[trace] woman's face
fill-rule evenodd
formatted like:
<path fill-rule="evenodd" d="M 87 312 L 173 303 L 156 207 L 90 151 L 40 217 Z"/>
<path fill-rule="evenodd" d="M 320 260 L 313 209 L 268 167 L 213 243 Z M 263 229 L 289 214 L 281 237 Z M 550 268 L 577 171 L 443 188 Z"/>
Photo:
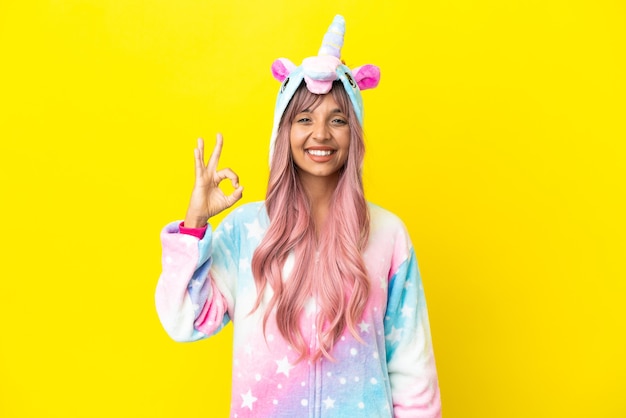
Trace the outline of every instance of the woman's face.
<path fill-rule="evenodd" d="M 350 141 L 350 130 L 347 116 L 342 112 L 330 92 L 324 96 L 314 109 L 305 109 L 296 115 L 291 124 L 290 137 L 290 144 L 292 156 L 302 178 L 325 178 L 335 181 L 338 177 L 339 171 L 347 161 Z"/>

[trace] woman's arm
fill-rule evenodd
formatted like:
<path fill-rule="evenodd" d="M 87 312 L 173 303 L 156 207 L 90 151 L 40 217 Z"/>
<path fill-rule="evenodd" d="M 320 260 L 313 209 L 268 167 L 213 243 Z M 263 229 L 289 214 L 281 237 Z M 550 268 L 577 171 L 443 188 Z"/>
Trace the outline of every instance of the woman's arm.
<path fill-rule="evenodd" d="M 215 246 L 210 228 L 206 229 L 209 218 L 228 208 L 241 199 L 243 189 L 238 183 L 238 176 L 230 169 L 217 169 L 223 144 L 223 137 L 218 133 L 215 147 L 207 164 L 204 163 L 204 142 L 200 138 L 194 152 L 195 181 L 184 224 L 174 223 L 167 225 L 161 233 L 162 251 L 162 273 L 158 282 L 155 296 L 158 315 L 165 329 L 172 338 L 178 341 L 191 341 L 203 338 L 216 332 L 228 322 L 227 300 L 232 301 L 227 289 L 219 291 L 209 272 L 213 262 L 211 248 Z M 219 187 L 220 182 L 228 178 L 235 189 L 230 195 L 226 195 Z M 227 262 L 220 254 L 217 261 Z"/>
<path fill-rule="evenodd" d="M 408 255 L 393 275 L 389 284 L 388 302 L 385 323 L 385 337 L 388 367 L 395 417 L 411 417 L 432 418 L 441 417 L 441 402 L 436 368 L 429 323 L 427 307 L 420 275 L 412 246 L 408 242 L 408 246 L 400 246 L 408 249 Z"/>

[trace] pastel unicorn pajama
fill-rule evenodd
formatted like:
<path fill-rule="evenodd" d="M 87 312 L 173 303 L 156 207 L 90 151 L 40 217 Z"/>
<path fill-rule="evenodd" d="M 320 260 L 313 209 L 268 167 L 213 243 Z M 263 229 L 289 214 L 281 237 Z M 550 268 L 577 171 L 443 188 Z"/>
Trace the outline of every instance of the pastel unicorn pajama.
<path fill-rule="evenodd" d="M 178 221 L 167 225 L 161 233 L 163 269 L 156 288 L 156 307 L 161 322 L 167 333 L 176 341 L 197 341 L 215 334 L 232 321 L 234 330 L 230 417 L 415 417 L 432 418 L 441 416 L 441 402 L 424 291 L 413 247 L 405 226 L 399 218 L 379 206 L 368 204 L 370 219 L 369 241 L 362 253 L 370 283 L 369 299 L 356 330 L 358 339 L 347 328 L 332 348 L 331 359 L 322 356 L 319 360 L 298 360 L 300 356 L 282 336 L 276 324 L 275 312 L 270 312 L 265 328 L 263 304 L 272 298 L 272 289 L 266 285 L 260 309 L 253 310 L 258 296 L 251 268 L 253 254 L 268 230 L 269 221 L 264 202 L 244 204 L 233 211 L 214 229 L 186 231 Z M 277 60 L 272 67 L 274 74 L 282 83 L 279 95 L 271 145 L 273 149 L 280 118 L 296 88 L 303 81 L 313 93 L 326 94 L 334 80 L 341 80 L 362 123 L 362 106 L 360 90 L 378 85 L 378 67 L 366 66 L 351 70 L 339 61 L 339 49 L 343 42 L 344 20 L 338 15 L 331 26 L 318 56 L 307 58 L 299 68 L 284 59 Z M 299 319 L 303 336 L 312 353 L 318 349 L 316 318 L 319 307 L 313 294 Z M 295 254 L 285 261 L 282 277 L 289 277 Z M 201 373 L 210 377 L 210 364 L 196 366 L 207 368 Z"/>

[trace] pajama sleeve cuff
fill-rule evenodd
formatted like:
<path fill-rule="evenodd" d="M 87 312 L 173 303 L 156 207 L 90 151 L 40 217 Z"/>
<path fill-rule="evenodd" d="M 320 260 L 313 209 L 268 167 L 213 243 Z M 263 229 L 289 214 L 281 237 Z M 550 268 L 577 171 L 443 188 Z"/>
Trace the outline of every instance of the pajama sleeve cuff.
<path fill-rule="evenodd" d="M 201 228 L 188 228 L 184 226 L 184 222 L 179 223 L 179 232 L 183 234 L 190 235 L 191 235 L 199 239 L 203 238 L 206 232 L 208 225 L 208 224 Z"/>

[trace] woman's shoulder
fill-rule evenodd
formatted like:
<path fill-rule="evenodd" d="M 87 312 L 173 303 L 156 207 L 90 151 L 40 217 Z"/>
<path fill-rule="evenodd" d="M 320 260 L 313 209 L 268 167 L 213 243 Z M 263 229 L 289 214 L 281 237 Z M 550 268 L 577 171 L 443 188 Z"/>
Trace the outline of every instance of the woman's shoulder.
<path fill-rule="evenodd" d="M 398 227 L 405 228 L 404 223 L 401 218 L 394 213 L 389 210 L 382 207 L 377 204 L 368 201 L 368 208 L 370 216 L 370 222 L 375 225 L 381 225 L 391 227 L 393 226 Z"/>
<path fill-rule="evenodd" d="M 402 247 L 407 248 L 411 246 L 408 230 L 402 219 L 394 213 L 376 204 L 368 202 L 370 221 L 370 240 L 377 242 L 384 242 L 388 244 L 392 242 L 398 244 Z"/>
<path fill-rule="evenodd" d="M 393 212 L 375 204 L 368 202 L 369 213 L 370 217 L 370 226 L 368 247 L 368 251 L 378 254 L 386 253 L 390 251 L 394 255 L 389 259 L 393 261 L 395 268 L 410 256 L 411 250 L 413 246 L 409 234 L 408 230 L 401 218 Z"/>

